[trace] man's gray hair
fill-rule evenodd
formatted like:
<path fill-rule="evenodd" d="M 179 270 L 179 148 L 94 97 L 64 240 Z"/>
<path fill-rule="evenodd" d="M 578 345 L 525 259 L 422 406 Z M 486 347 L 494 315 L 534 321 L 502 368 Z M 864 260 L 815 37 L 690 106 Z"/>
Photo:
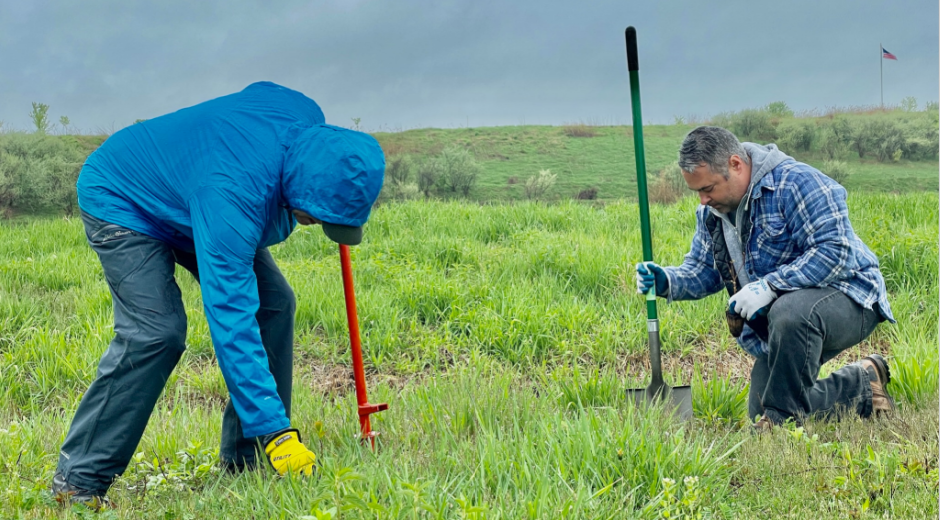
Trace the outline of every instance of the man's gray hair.
<path fill-rule="evenodd" d="M 691 131 L 685 137 L 679 152 L 678 163 L 682 171 L 691 172 L 704 163 L 715 173 L 721 174 L 727 179 L 729 175 L 728 162 L 732 155 L 738 155 L 747 165 L 750 161 L 745 149 L 733 133 L 721 127 L 707 126 L 700 126 Z"/>

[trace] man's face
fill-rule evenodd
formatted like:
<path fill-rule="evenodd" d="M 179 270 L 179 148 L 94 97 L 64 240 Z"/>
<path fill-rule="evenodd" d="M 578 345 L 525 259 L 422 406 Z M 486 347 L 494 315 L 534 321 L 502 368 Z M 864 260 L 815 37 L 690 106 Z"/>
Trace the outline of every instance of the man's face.
<path fill-rule="evenodd" d="M 683 171 L 683 176 L 689 188 L 698 193 L 701 204 L 709 206 L 721 213 L 727 213 L 737 208 L 746 193 L 750 180 L 751 168 L 738 155 L 732 155 L 728 164 L 729 175 L 727 179 L 720 173 L 713 172 L 707 164 L 701 164 L 691 172 Z"/>
<path fill-rule="evenodd" d="M 298 223 L 302 225 L 312 225 L 321 224 L 321 221 L 311 216 L 305 212 L 301 210 L 295 209 L 292 211 Z"/>

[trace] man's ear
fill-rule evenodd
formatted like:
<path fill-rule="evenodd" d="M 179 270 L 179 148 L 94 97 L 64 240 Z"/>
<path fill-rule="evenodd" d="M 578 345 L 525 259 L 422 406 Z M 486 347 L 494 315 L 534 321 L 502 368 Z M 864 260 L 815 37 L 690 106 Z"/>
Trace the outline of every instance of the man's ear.
<path fill-rule="evenodd" d="M 745 164 L 743 160 L 736 153 L 729 158 L 729 171 L 740 172 Z"/>

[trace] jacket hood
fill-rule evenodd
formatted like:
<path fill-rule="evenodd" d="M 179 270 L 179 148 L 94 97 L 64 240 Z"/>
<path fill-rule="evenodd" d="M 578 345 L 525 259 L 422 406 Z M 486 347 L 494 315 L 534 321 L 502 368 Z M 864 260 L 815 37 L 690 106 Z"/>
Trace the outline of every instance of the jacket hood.
<path fill-rule="evenodd" d="M 761 145 L 744 141 L 743 145 L 750 158 L 752 171 L 749 190 L 759 183 L 763 177 L 781 163 L 787 160 L 793 160 L 793 158 L 780 151 L 775 144 Z"/>
<path fill-rule="evenodd" d="M 307 127 L 288 145 L 282 177 L 282 194 L 291 208 L 301 210 L 326 223 L 357 227 L 362 225 L 368 220 L 371 209 L 382 187 L 385 167 L 384 153 L 376 140 L 368 134 L 325 124 Z"/>

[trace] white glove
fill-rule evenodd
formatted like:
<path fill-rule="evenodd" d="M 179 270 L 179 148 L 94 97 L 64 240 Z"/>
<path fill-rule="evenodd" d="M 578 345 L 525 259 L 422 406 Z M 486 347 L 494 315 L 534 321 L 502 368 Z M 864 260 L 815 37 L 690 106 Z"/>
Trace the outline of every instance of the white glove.
<path fill-rule="evenodd" d="M 729 299 L 729 309 L 733 312 L 738 314 L 748 320 L 752 319 L 756 315 L 762 315 L 767 313 L 766 309 L 778 296 L 763 279 L 762 279 L 746 285 Z"/>

